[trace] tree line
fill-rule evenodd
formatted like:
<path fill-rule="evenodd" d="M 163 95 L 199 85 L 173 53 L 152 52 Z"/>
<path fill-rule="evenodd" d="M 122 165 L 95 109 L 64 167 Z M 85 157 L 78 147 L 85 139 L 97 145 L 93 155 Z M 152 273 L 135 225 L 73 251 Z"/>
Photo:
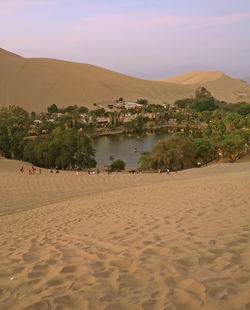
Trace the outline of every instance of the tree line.
<path fill-rule="evenodd" d="M 14 106 L 0 109 L 0 153 L 7 158 L 12 159 L 24 160 L 41 167 L 50 168 L 66 169 L 73 168 L 88 168 L 97 166 L 94 156 L 94 151 L 91 139 L 81 131 L 74 128 L 68 128 L 64 126 L 54 128 L 48 135 L 41 137 L 39 136 L 33 139 L 28 139 L 28 131 L 33 121 L 29 116 L 28 112 L 21 108 Z"/>

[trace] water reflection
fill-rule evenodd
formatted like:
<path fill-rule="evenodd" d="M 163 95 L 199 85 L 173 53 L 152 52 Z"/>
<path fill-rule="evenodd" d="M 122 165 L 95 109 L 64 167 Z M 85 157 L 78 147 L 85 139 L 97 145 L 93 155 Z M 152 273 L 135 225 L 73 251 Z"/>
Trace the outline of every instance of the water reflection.
<path fill-rule="evenodd" d="M 165 130 L 161 130 L 154 133 L 148 133 L 140 136 L 136 135 L 120 135 L 100 136 L 94 139 L 94 146 L 96 153 L 95 157 L 97 162 L 97 166 L 109 166 L 113 161 L 109 159 L 112 156 L 114 160 L 119 159 L 123 160 L 126 164 L 127 167 L 137 167 L 139 166 L 137 162 L 141 153 L 147 151 L 151 152 L 153 147 L 156 145 L 159 140 L 169 138 L 172 134 Z"/>

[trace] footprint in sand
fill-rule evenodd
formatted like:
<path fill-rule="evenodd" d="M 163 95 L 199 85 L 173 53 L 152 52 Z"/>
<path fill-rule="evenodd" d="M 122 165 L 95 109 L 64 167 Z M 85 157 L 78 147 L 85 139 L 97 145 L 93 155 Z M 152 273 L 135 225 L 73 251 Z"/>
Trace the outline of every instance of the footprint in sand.
<path fill-rule="evenodd" d="M 39 302 L 38 302 L 27 307 L 22 310 L 50 310 L 52 309 L 51 305 L 49 301 L 44 300 Z"/>

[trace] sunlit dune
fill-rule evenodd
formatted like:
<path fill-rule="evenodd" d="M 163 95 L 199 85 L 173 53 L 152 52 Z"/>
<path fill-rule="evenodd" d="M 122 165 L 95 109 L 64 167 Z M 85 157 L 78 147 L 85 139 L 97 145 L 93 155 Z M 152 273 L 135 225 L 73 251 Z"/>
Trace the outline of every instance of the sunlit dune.
<path fill-rule="evenodd" d="M 249 255 L 250 251 L 250 202 L 249 198 L 250 176 L 249 162 L 234 164 L 220 164 L 168 174 L 153 173 L 134 175 L 127 173 L 120 173 L 89 175 L 85 172 L 61 171 L 58 175 L 42 169 L 42 174 L 29 175 L 27 171 L 32 165 L 0 158 L 0 309 L 17 310 L 49 309 L 144 310 L 174 309 L 197 310 L 216 310 L 249 309 L 250 265 Z M 20 166 L 24 167 L 25 173 L 19 172 Z"/>
<path fill-rule="evenodd" d="M 242 101 L 250 102 L 250 85 L 241 80 L 232 78 L 228 76 L 222 72 L 218 71 L 200 71 L 192 71 L 187 73 L 172 77 L 161 80 L 162 82 L 173 83 L 173 85 L 185 85 L 190 87 L 195 88 L 199 86 L 203 86 L 209 90 L 215 98 L 220 100 L 234 103 Z"/>
<path fill-rule="evenodd" d="M 161 80 L 161 81 L 170 83 L 181 84 L 189 85 L 196 84 L 201 84 L 212 81 L 215 81 L 220 78 L 224 75 L 222 72 L 218 71 L 205 71 L 196 70 L 176 76 L 175 76 Z"/>
<path fill-rule="evenodd" d="M 139 79 L 128 76 L 88 64 L 76 63 L 59 60 L 40 58 L 28 59 L 17 56 L 4 50 L 0 50 L 0 106 L 18 105 L 30 111 L 45 111 L 50 104 L 55 104 L 59 107 L 64 107 L 71 105 L 86 106 L 93 109 L 93 103 L 108 103 L 113 102 L 121 97 L 128 101 L 135 101 L 140 98 L 146 98 L 152 103 L 158 103 L 162 104 L 163 102 L 172 103 L 177 99 L 192 96 L 193 90 L 186 87 Z"/>
<path fill-rule="evenodd" d="M 105 105 L 122 97 L 127 101 L 135 101 L 140 98 L 144 98 L 148 99 L 150 103 L 160 104 L 165 103 L 173 104 L 176 100 L 186 98 L 194 95 L 196 86 L 203 85 L 218 99 L 231 102 L 246 101 L 250 101 L 250 85 L 239 80 L 233 79 L 218 71 L 207 72 L 199 71 L 195 71 L 175 77 L 158 81 L 151 81 L 139 79 L 88 64 L 76 63 L 53 59 L 37 58 L 27 59 L 4 50 L 0 48 L 0 107 L 12 105 L 18 105 L 29 111 L 34 111 L 38 112 L 45 111 L 50 104 L 55 104 L 59 107 L 65 107 L 69 105 L 87 106 L 92 109 L 95 108 L 94 103 Z"/>

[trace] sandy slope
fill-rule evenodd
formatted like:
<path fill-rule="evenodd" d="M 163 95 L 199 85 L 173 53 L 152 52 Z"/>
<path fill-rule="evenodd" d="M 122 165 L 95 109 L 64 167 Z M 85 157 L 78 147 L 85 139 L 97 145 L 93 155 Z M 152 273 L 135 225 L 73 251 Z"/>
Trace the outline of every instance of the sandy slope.
<path fill-rule="evenodd" d="M 219 71 L 206 71 L 195 70 L 176 76 L 175 76 L 161 80 L 161 81 L 178 84 L 184 84 L 188 85 L 205 83 L 209 81 L 214 81 L 222 77 L 223 75 L 223 73 Z"/>
<path fill-rule="evenodd" d="M 250 309 L 250 189 L 250 174 L 249 163 L 215 165 L 204 168 L 188 170 L 167 176 L 155 174 L 141 175 L 118 174 L 89 176 L 85 174 L 78 175 L 68 172 L 57 175 L 46 174 L 29 176 L 18 172 L 20 162 L 0 160 L 0 193 L 2 214 L 8 212 L 13 214 L 0 216 L 0 309 L 43 309 L 67 309 L 144 310 L 148 309 L 181 310 L 242 310 Z M 76 187 L 83 192 L 76 195 Z M 10 276 L 16 276 L 15 280 L 11 281 Z M 23 209 L 27 211 L 14 213 Z"/>
<path fill-rule="evenodd" d="M 161 81 L 149 81 L 135 78 L 88 64 L 76 63 L 52 59 L 38 58 L 30 59 L 24 58 L 4 50 L 0 48 L 0 107 L 12 105 L 18 105 L 29 111 L 34 111 L 38 112 L 45 111 L 50 104 L 55 104 L 59 107 L 64 107 L 71 105 L 86 106 L 93 109 L 93 103 L 100 103 L 105 105 L 116 100 L 121 97 L 128 101 L 134 101 L 140 98 L 146 98 L 152 103 L 157 103 L 161 104 L 165 102 L 172 104 L 178 99 L 187 98 L 194 94 L 195 88 L 201 84 L 210 90 L 216 98 L 232 102 L 243 101 L 250 101 L 250 85 L 240 80 L 231 78 L 218 71 L 207 72 L 203 71 L 193 71 L 187 74 Z"/>
<path fill-rule="evenodd" d="M 222 72 L 218 71 L 201 71 L 197 70 L 169 78 L 161 80 L 163 82 L 172 83 L 175 85 L 188 85 L 195 88 L 199 86 L 203 86 L 211 92 L 215 98 L 229 102 L 234 102 L 245 101 L 250 102 L 250 85 L 242 80 L 232 78 L 228 76 Z"/>
<path fill-rule="evenodd" d="M 94 109 L 93 103 L 111 102 L 121 97 L 127 100 L 135 101 L 140 98 L 147 98 L 153 103 L 174 102 L 177 98 L 181 98 L 189 96 L 193 93 L 193 90 L 183 86 L 143 80 L 131 77 L 108 70 L 87 64 L 76 63 L 52 59 L 27 59 L 0 49 L 0 106 L 18 105 L 30 111 L 46 111 L 47 107 L 54 103 L 60 107 L 76 104 L 80 106 L 84 105 Z"/>

